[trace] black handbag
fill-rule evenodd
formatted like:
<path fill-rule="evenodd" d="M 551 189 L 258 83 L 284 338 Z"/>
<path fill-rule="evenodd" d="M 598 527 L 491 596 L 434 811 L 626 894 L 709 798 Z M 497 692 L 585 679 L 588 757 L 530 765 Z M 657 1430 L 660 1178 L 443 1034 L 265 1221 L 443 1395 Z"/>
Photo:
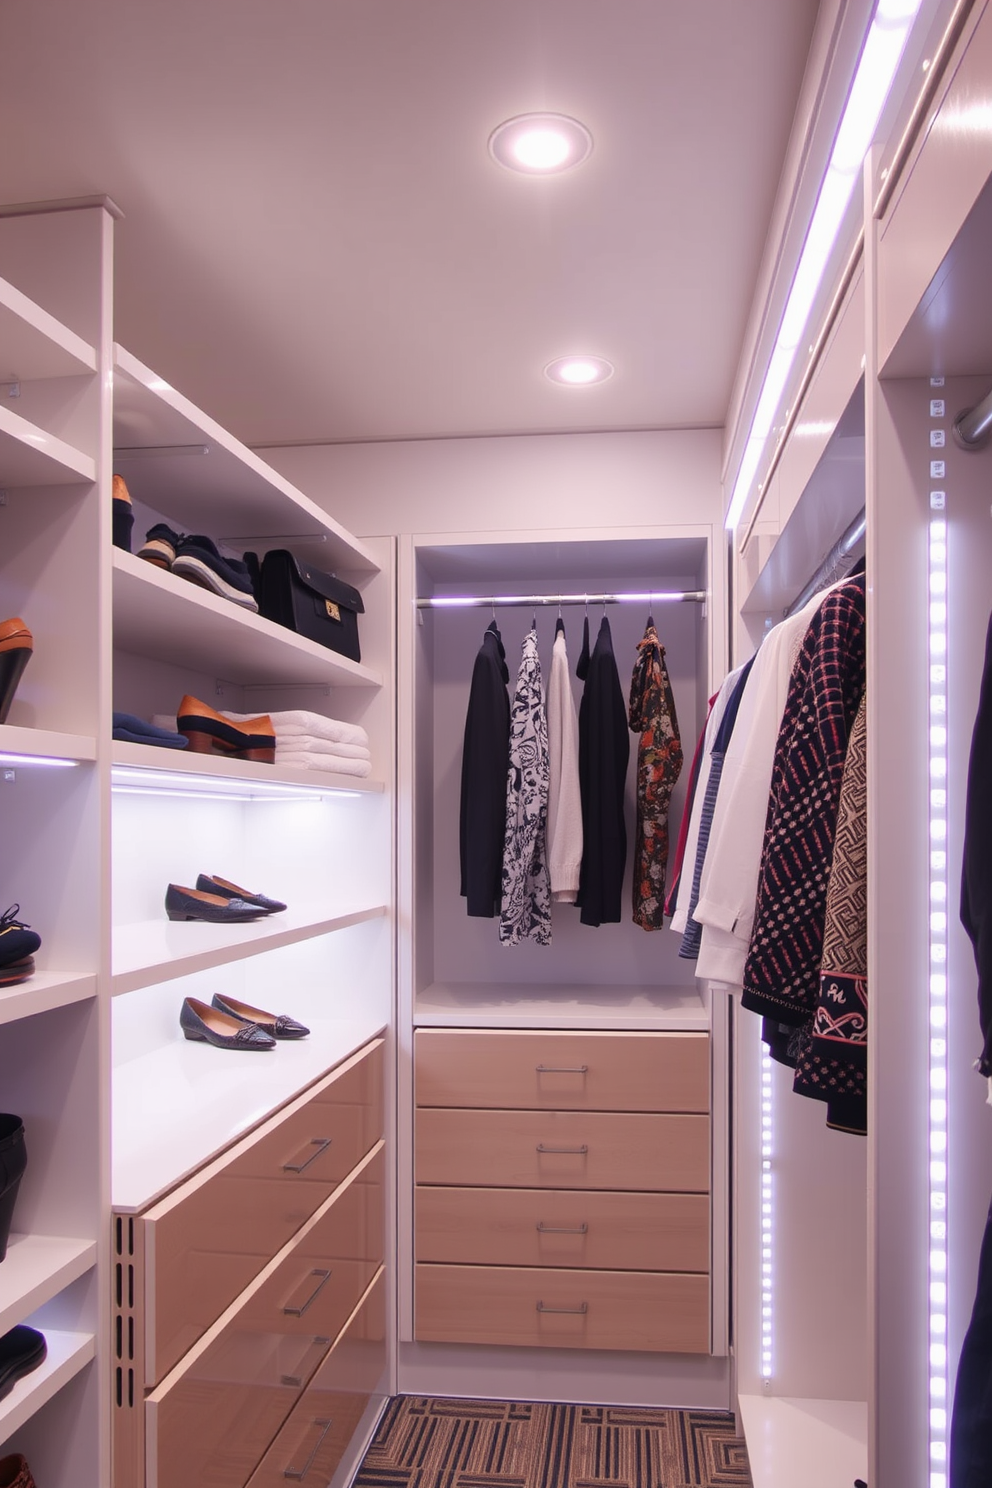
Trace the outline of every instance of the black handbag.
<path fill-rule="evenodd" d="M 361 660 L 357 616 L 365 612 L 362 597 L 358 591 L 335 576 L 305 564 L 286 549 L 269 551 L 261 561 L 258 602 L 262 616 L 357 662 Z"/>

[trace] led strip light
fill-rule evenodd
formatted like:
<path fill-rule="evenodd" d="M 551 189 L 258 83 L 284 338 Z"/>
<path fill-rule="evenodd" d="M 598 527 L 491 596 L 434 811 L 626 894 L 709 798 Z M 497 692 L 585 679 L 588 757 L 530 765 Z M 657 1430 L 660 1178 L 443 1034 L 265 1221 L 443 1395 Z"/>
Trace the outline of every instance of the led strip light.
<path fill-rule="evenodd" d="M 929 1308 L 929 1488 L 947 1488 L 948 1399 L 947 1338 L 947 1070 L 947 832 L 947 529 L 944 491 L 931 489 L 928 564 L 929 610 L 929 988 Z M 943 427 L 930 426 L 930 451 L 943 448 L 945 437 Z M 942 419 L 946 410 L 943 397 L 930 397 L 930 419 Z M 945 477 L 944 459 L 931 459 L 929 471 L 931 481 Z M 931 388 L 943 386 L 943 378 L 931 378 Z"/>

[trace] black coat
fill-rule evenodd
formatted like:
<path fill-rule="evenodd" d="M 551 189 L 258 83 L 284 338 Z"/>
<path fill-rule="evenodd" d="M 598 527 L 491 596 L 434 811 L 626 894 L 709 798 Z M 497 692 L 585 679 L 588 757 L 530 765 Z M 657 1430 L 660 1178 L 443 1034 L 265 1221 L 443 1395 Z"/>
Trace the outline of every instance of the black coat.
<path fill-rule="evenodd" d="M 961 920 L 972 942 L 978 974 L 978 999 L 982 1046 L 978 1067 L 982 1075 L 992 1075 L 992 772 L 988 769 L 992 755 L 992 621 L 990 617 L 987 634 L 984 667 L 971 747 L 967 785 L 961 902 Z"/>
<path fill-rule="evenodd" d="M 510 719 L 510 707 L 507 687 L 509 676 L 500 635 L 494 620 L 486 631 L 473 668 L 464 736 L 461 782 L 460 835 L 461 895 L 467 899 L 468 916 L 491 917 L 499 913 L 505 828 Z"/>
<path fill-rule="evenodd" d="M 615 660 L 609 623 L 604 615 L 591 657 L 588 644 L 588 619 L 585 626 L 583 646 L 576 671 L 585 684 L 579 712 L 579 767 L 583 833 L 583 850 L 578 897 L 581 923 L 594 926 L 621 921 L 621 897 L 627 846 L 624 813 L 624 797 L 630 745 L 626 707 Z"/>

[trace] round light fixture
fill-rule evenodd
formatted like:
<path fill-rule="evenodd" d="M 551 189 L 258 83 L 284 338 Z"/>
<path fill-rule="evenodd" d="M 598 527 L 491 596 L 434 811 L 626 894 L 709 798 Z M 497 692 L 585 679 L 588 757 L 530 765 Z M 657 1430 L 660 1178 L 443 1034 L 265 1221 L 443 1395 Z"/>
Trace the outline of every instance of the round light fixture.
<path fill-rule="evenodd" d="M 567 356 L 552 361 L 544 369 L 546 376 L 554 382 L 568 386 L 588 386 L 604 382 L 614 375 L 615 368 L 610 362 L 603 358 L 595 356 Z"/>
<path fill-rule="evenodd" d="M 488 146 L 494 161 L 507 168 L 524 174 L 545 175 L 562 172 L 577 165 L 590 154 L 593 142 L 589 130 L 578 121 L 567 116 L 550 113 L 534 113 L 514 117 L 499 125 L 490 136 Z"/>

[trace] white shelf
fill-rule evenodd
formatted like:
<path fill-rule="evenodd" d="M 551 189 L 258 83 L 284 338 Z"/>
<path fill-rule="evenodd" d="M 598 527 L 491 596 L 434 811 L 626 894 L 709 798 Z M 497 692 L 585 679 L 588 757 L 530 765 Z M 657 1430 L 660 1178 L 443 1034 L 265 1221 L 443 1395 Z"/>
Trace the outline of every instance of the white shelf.
<path fill-rule="evenodd" d="M 115 1209 L 131 1213 L 144 1208 L 263 1120 L 382 1031 L 382 1018 L 355 1006 L 335 1017 L 310 1019 L 311 1037 L 300 1041 L 282 1041 L 270 1052 L 235 1052 L 185 1040 L 178 1026 L 178 998 L 174 1041 L 114 1068 L 112 1204 Z"/>
<path fill-rule="evenodd" d="M 95 1241 L 32 1234 L 26 1235 L 13 1233 L 10 1237 L 6 1256 L 0 1268 L 0 1335 L 19 1323 L 96 1264 L 97 1248 Z"/>
<path fill-rule="evenodd" d="M 245 794 L 251 794 L 252 785 L 272 785 L 296 788 L 318 794 L 328 790 L 368 793 L 383 793 L 383 782 L 325 771 L 293 769 L 278 762 L 272 765 L 152 746 L 115 742 L 113 746 L 113 761 L 115 765 L 149 772 L 151 785 L 156 775 L 182 776 L 189 790 L 208 789 L 220 783 L 236 786 L 239 782 L 246 787 Z"/>
<path fill-rule="evenodd" d="M 201 672 L 212 671 L 229 682 L 261 686 L 311 682 L 331 687 L 379 687 L 383 679 L 379 673 L 323 647 L 118 548 L 113 553 L 114 632 L 120 649 Z"/>
<path fill-rule="evenodd" d="M 66 484 L 81 481 L 93 482 L 96 477 L 95 462 L 91 457 L 15 413 L 5 402 L 0 402 L 0 485 L 7 487 Z"/>
<path fill-rule="evenodd" d="M 161 919 L 119 925 L 113 931 L 113 995 L 118 995 L 290 945 L 383 916 L 387 908 L 381 904 L 328 913 L 326 904 L 297 907 L 262 919 L 241 924 L 216 924 L 204 922 L 170 922 L 163 909 Z"/>
<path fill-rule="evenodd" d="M 414 1023 L 418 1026 L 567 1029 L 692 1030 L 709 1029 L 709 1016 L 695 987 L 659 987 L 577 986 L 573 984 L 475 983 L 435 983 L 415 995 Z"/>
<path fill-rule="evenodd" d="M 115 468 L 126 476 L 133 497 L 157 509 L 188 531 L 205 532 L 215 539 L 263 548 L 299 544 L 302 539 L 316 539 L 312 558 L 323 569 L 342 568 L 373 573 L 380 568 L 367 549 L 303 493 L 119 345 L 115 345 L 114 412 Z M 210 447 L 207 455 L 183 456 L 128 454 L 127 450 L 151 448 L 167 452 L 169 446 L 190 448 L 197 445 Z"/>
<path fill-rule="evenodd" d="M 857 1477 L 867 1480 L 868 1407 L 864 1402 L 741 1395 L 738 1401 L 747 1445 L 753 1488 L 795 1488 L 800 1476 L 803 1488 L 850 1488 Z M 801 1471 L 797 1477 L 797 1464 L 801 1464 Z"/>
<path fill-rule="evenodd" d="M 16 379 L 23 381 L 78 375 L 96 371 L 96 354 L 93 348 L 6 280 L 0 279 L 0 380 Z"/>
<path fill-rule="evenodd" d="M 48 730 L 2 724 L 0 728 L 0 754 L 14 754 L 90 762 L 96 759 L 96 738 Z"/>
<path fill-rule="evenodd" d="M 0 988 L 0 1025 L 89 999 L 97 995 L 97 979 L 94 973 L 37 972 L 28 981 L 6 988 Z"/>
<path fill-rule="evenodd" d="M 19 1381 L 11 1392 L 0 1404 L 0 1443 L 4 1442 L 39 1410 L 95 1356 L 95 1339 L 93 1334 L 46 1329 L 44 1331 L 48 1349 L 47 1357 L 40 1367 Z"/>

